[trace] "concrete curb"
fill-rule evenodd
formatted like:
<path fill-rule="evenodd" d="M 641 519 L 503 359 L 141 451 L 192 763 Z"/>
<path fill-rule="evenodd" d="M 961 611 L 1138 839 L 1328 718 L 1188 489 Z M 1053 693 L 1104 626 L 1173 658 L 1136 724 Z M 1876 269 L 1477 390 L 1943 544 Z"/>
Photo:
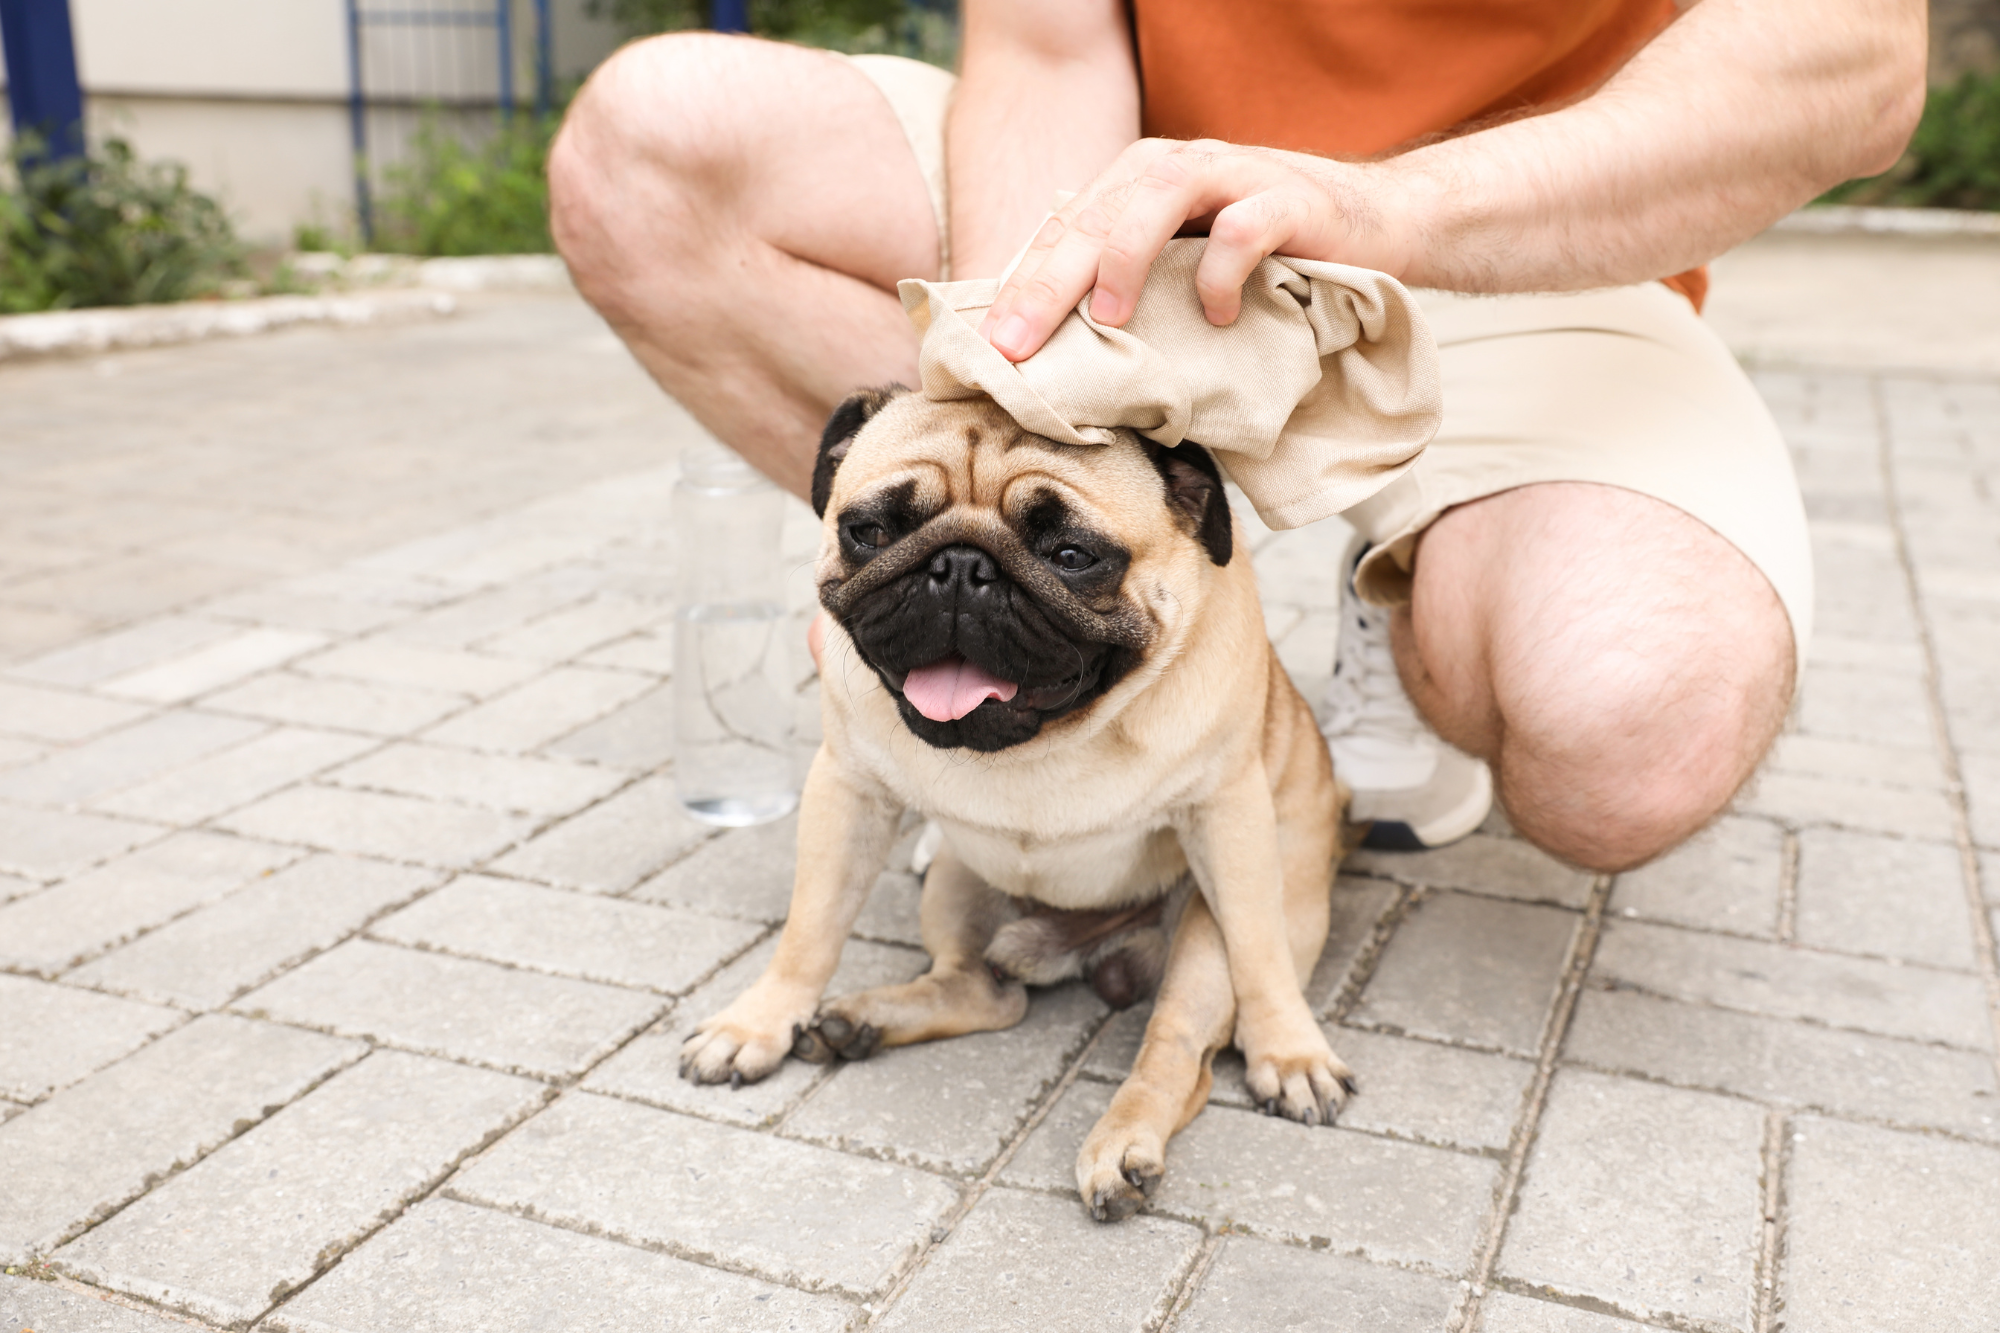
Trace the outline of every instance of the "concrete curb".
<path fill-rule="evenodd" d="M 165 305 L 62 311 L 0 317 L 0 363 L 35 357 L 88 354 L 174 344 L 223 337 L 247 336 L 305 324 L 361 325 L 404 322 L 453 314 L 458 302 L 448 293 L 418 289 L 401 289 L 358 295 L 324 296 L 278 296 L 232 301 L 204 301 Z"/>
<path fill-rule="evenodd" d="M 1783 233 L 1833 235 L 1877 235 L 1931 238 L 2000 238 L 2000 212 L 1949 209 L 1865 207 L 1830 205 L 1804 208 L 1778 221 L 1770 230 Z"/>

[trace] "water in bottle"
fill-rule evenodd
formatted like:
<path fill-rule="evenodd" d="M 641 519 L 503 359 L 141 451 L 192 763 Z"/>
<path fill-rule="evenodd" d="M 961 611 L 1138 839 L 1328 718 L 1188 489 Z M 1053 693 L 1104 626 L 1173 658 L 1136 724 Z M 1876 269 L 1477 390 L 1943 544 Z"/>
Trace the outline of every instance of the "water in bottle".
<path fill-rule="evenodd" d="M 676 740 L 674 779 L 677 798 L 693 817 L 715 825 L 742 826 L 778 819 L 796 807 L 799 791 L 794 730 L 793 628 L 783 610 L 783 565 L 779 552 L 783 494 L 731 451 L 716 446 L 689 453 L 672 503 L 682 592 L 676 614 L 674 681 Z"/>

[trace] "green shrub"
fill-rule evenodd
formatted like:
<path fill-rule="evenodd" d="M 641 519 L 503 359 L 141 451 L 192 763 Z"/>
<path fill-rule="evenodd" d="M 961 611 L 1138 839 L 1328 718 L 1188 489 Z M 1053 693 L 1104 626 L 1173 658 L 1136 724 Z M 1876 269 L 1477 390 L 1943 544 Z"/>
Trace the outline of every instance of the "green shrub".
<path fill-rule="evenodd" d="M 557 118 L 518 113 L 483 143 L 471 147 L 441 125 L 433 112 L 414 137 L 410 159 L 384 171 L 388 188 L 378 203 L 376 248 L 430 256 L 550 252 L 553 246 L 548 227 L 546 161 Z"/>
<path fill-rule="evenodd" d="M 750 28 L 756 35 L 855 54 L 880 53 L 904 55 L 949 68 L 955 63 L 957 44 L 955 4 L 904 0 L 749 0 Z M 633 36 L 709 26 L 713 7 L 705 0 L 586 0 L 591 14 L 609 18 Z"/>
<path fill-rule="evenodd" d="M 1841 185 L 1824 196 L 1824 201 L 1863 205 L 1924 206 L 1969 209 L 2000 209 L 2000 73 L 1983 76 L 1970 72 L 1953 85 L 1932 89 L 1919 125 L 1904 155 L 1886 174 Z"/>
<path fill-rule="evenodd" d="M 186 169 L 178 164 L 140 162 L 127 142 L 108 138 L 85 155 L 50 161 L 41 155 L 41 142 L 24 135 L 13 146 L 0 173 L 0 313 L 175 301 L 214 293 L 226 280 L 244 273 L 244 253 L 220 205 L 188 185 Z"/>

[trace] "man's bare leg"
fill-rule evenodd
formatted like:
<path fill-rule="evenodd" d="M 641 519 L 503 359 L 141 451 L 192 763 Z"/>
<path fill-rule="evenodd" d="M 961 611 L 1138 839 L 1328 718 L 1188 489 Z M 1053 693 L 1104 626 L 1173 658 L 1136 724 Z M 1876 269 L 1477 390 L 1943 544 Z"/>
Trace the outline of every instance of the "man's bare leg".
<path fill-rule="evenodd" d="M 1587 868 L 1610 872 L 1636 865 L 1676 845 L 1720 812 L 1756 767 L 1781 725 L 1792 695 L 1795 666 L 1790 622 L 1767 580 L 1742 553 L 1704 524 L 1663 502 L 1619 488 L 1584 482 L 1525 486 L 1452 509 L 1426 531 L 1419 546 L 1411 608 L 1397 612 L 1391 632 L 1400 671 L 1413 702 L 1446 740 L 1492 763 L 1501 800 L 1518 832 L 1548 851 Z"/>
<path fill-rule="evenodd" d="M 831 408 L 857 387 L 915 379 L 915 338 L 894 291 L 899 278 L 937 274 L 940 242 L 927 186 L 895 114 L 872 82 L 846 59 L 823 52 L 745 37 L 689 33 L 633 43 L 604 63 L 580 92 L 550 156 L 552 231 L 583 295 L 603 314 L 654 378 L 713 433 L 790 491 L 805 496 L 819 433 Z"/>

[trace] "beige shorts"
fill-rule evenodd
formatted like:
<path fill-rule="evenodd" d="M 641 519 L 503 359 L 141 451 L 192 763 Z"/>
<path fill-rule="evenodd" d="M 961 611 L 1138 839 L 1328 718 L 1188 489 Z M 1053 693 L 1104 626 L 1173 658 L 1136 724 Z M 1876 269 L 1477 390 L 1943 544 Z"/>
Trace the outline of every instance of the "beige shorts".
<path fill-rule="evenodd" d="M 1386 605 L 1407 600 L 1415 539 L 1447 508 L 1525 485 L 1559 481 L 1602 483 L 1657 498 L 1703 522 L 1743 552 L 1772 583 L 1793 625 L 1797 661 L 1804 662 L 1812 625 L 1813 575 L 1804 509 L 1788 452 L 1767 408 L 1728 350 L 1683 297 L 1656 282 L 1586 293 L 1477 296 L 1418 291 L 1440 350 L 1445 410 L 1442 429 L 1407 474 L 1343 516 L 1373 543 L 1357 581 L 1365 598 Z M 885 95 L 905 130 L 931 191 L 942 247 L 948 234 L 943 130 L 953 76 L 927 65 L 889 55 L 852 58 Z"/>

